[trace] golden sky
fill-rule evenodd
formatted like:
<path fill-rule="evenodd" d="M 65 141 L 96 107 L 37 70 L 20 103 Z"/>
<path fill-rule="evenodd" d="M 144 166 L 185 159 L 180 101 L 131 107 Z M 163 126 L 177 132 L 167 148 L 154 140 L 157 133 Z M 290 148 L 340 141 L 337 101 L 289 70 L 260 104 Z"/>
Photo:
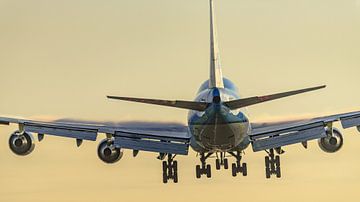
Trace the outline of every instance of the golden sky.
<path fill-rule="evenodd" d="M 110 0 L 106 1 L 86 0 L 0 0 L 0 114 L 27 117 L 50 117 L 116 121 L 127 120 L 146 120 L 186 122 L 187 110 L 105 100 L 107 94 L 115 95 L 188 100 L 193 99 L 199 85 L 208 78 L 209 54 L 209 18 L 208 0 L 131 0 Z M 249 176 L 233 178 L 230 170 L 214 171 L 212 179 L 195 180 L 195 165 L 200 162 L 192 151 L 188 157 L 178 156 L 180 183 L 163 185 L 161 181 L 161 164 L 153 153 L 142 153 L 135 159 L 131 157 L 131 151 L 126 151 L 123 159 L 115 165 L 104 165 L 96 156 L 97 142 L 86 142 L 78 150 L 74 140 L 46 136 L 31 155 L 25 158 L 13 155 L 7 147 L 8 136 L 17 128 L 0 126 L 0 201 L 95 201 L 182 201 L 186 200 L 199 201 L 239 200 L 256 201 L 340 201 L 357 201 L 360 184 L 360 160 L 358 153 L 360 146 L 360 134 L 354 129 L 344 131 L 345 141 L 343 149 L 335 154 L 324 154 L 313 141 L 305 151 L 300 144 L 287 147 L 282 159 L 283 179 L 266 180 L 264 170 L 264 153 L 255 153 L 249 148 L 244 159 L 248 164 Z M 327 84 L 327 89 L 248 108 L 251 120 L 255 121 L 314 115 L 321 115 L 360 109 L 360 96 L 358 92 L 360 69 L 360 1 L 356 0 L 215 0 L 219 39 L 224 75 L 237 84 L 243 97 Z"/>

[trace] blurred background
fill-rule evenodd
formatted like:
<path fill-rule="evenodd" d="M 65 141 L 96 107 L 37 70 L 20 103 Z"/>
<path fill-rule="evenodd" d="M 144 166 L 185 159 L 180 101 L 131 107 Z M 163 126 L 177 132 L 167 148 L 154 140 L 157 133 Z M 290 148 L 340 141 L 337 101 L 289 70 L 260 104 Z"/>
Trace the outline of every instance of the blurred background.
<path fill-rule="evenodd" d="M 107 100 L 106 95 L 114 95 L 169 99 L 192 100 L 199 86 L 209 76 L 209 9 L 207 0 L 107 0 L 31 0 L 27 1 L 0 0 L 0 115 L 7 115 L 41 119 L 70 118 L 103 121 L 122 121 L 126 120 L 186 122 L 187 110 Z M 315 142 L 311 142 L 307 151 L 300 145 L 285 147 L 286 153 L 282 158 L 283 179 L 265 180 L 264 153 L 255 153 L 249 148 L 244 159 L 248 164 L 249 176 L 233 178 L 230 170 L 214 171 L 212 179 L 195 180 L 195 165 L 199 163 L 194 152 L 178 157 L 180 183 L 163 185 L 161 181 L 161 162 L 155 159 L 156 154 L 143 152 L 134 160 L 131 151 L 126 151 L 122 160 L 114 165 L 104 165 L 96 156 L 97 142 L 84 142 L 83 147 L 77 148 L 74 140 L 47 136 L 41 144 L 37 144 L 34 152 L 28 157 L 19 157 L 12 154 L 7 145 L 8 137 L 17 127 L 0 126 L 0 201 L 108 201 L 208 201 L 231 200 L 264 201 L 356 201 L 360 184 L 360 159 L 358 154 L 360 146 L 360 134 L 354 129 L 344 131 L 345 141 L 343 149 L 335 154 L 327 154 L 321 151 Z M 224 75 L 237 84 L 243 97 L 266 94 L 326 84 L 327 89 L 255 106 L 248 108 L 250 119 L 255 122 L 332 114 L 360 109 L 360 96 L 358 92 L 360 69 L 360 0 L 215 0 L 217 23 Z"/>

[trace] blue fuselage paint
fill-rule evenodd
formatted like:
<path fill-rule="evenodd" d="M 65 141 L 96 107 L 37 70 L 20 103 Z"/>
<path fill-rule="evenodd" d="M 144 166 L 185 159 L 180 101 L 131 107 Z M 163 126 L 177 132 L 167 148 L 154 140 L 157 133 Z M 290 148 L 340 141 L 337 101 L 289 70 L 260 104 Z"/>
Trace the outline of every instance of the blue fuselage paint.
<path fill-rule="evenodd" d="M 190 144 L 193 149 L 197 152 L 216 152 L 239 151 L 246 149 L 250 142 L 249 138 L 249 134 L 251 130 L 249 120 L 243 111 L 239 110 L 231 110 L 224 105 L 223 102 L 238 99 L 240 98 L 236 86 L 229 80 L 224 78 L 224 88 L 208 88 L 208 80 L 201 86 L 194 101 L 212 103 L 204 112 L 196 111 L 190 111 L 188 117 L 188 125 L 192 136 Z"/>

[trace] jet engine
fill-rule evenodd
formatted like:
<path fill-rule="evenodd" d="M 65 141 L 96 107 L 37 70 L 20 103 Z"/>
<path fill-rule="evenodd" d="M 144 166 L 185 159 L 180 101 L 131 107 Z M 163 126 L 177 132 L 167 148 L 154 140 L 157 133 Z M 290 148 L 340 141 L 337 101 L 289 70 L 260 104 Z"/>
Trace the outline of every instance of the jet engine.
<path fill-rule="evenodd" d="M 327 137 L 322 138 L 318 140 L 319 147 L 325 152 L 330 153 L 334 153 L 338 151 L 342 148 L 343 144 L 343 137 L 339 130 L 335 128 L 334 127 L 332 134 Z"/>
<path fill-rule="evenodd" d="M 102 141 L 101 141 L 98 147 L 98 156 L 102 161 L 106 163 L 111 164 L 118 162 L 122 157 L 123 155 L 123 153 L 120 148 L 115 147 L 115 146 L 112 141 L 106 139 Z"/>
<path fill-rule="evenodd" d="M 22 133 L 18 132 L 20 131 L 16 131 L 10 136 L 9 141 L 9 146 L 12 152 L 16 154 L 21 156 L 25 156 L 29 154 L 33 151 L 35 147 L 34 140 L 33 136 L 29 133 L 26 132 Z"/>

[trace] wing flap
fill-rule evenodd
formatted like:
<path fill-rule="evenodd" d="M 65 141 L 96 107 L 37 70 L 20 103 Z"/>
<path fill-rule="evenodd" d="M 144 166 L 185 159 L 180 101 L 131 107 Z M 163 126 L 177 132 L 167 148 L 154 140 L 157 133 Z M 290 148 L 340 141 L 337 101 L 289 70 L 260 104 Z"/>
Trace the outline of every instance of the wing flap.
<path fill-rule="evenodd" d="M 341 118 L 340 119 L 342 126 L 344 129 L 353 127 L 358 126 L 360 126 L 360 115 L 355 115 L 357 116 L 353 116 Z"/>
<path fill-rule="evenodd" d="M 114 144 L 120 148 L 137 150 L 153 152 L 166 153 L 183 155 L 187 155 L 188 153 L 188 149 L 189 145 L 187 144 L 182 143 L 166 142 L 151 140 L 141 139 L 132 138 L 120 137 L 115 137 Z"/>
<path fill-rule="evenodd" d="M 255 124 L 257 127 L 253 129 L 252 135 L 250 137 L 254 151 L 259 151 L 303 142 L 307 141 L 321 138 L 326 136 L 326 128 L 329 127 L 329 123 L 340 121 L 342 126 L 344 129 L 353 127 L 357 127 L 360 132 L 360 111 L 351 112 L 320 117 L 304 120 L 284 122 L 274 123 L 267 123 Z"/>
<path fill-rule="evenodd" d="M 135 130 L 125 130 L 119 129 L 113 134 L 116 136 L 120 136 L 130 138 L 135 138 L 152 139 L 156 138 L 156 139 L 164 141 L 182 141 L 190 139 L 190 136 L 188 132 L 184 133 L 185 132 L 166 132 L 166 134 L 163 132 L 149 131 L 139 130 L 141 131 Z"/>
<path fill-rule="evenodd" d="M 9 122 L 0 120 L 0 125 L 9 125 L 10 123 Z"/>
<path fill-rule="evenodd" d="M 187 155 L 189 146 L 190 137 L 189 135 L 181 136 L 180 135 L 174 136 L 170 135 L 166 136 L 160 135 L 160 136 L 152 134 L 137 133 L 126 131 L 115 131 L 115 139 L 114 144 L 122 148 L 138 150 L 153 152 L 167 153 L 183 155 Z"/>
<path fill-rule="evenodd" d="M 80 128 L 65 126 L 59 126 L 47 124 L 31 123 L 24 123 L 23 126 L 25 131 L 34 133 L 50 135 L 62 137 L 74 138 L 77 139 L 95 141 L 97 138 L 98 131 L 94 129 L 90 129 Z"/>
<path fill-rule="evenodd" d="M 267 133 L 251 136 L 253 151 L 255 152 L 285 146 L 315 139 L 318 139 L 326 136 L 325 128 L 323 122 L 316 123 L 297 127 L 289 129 L 274 131 L 276 132 Z"/>

